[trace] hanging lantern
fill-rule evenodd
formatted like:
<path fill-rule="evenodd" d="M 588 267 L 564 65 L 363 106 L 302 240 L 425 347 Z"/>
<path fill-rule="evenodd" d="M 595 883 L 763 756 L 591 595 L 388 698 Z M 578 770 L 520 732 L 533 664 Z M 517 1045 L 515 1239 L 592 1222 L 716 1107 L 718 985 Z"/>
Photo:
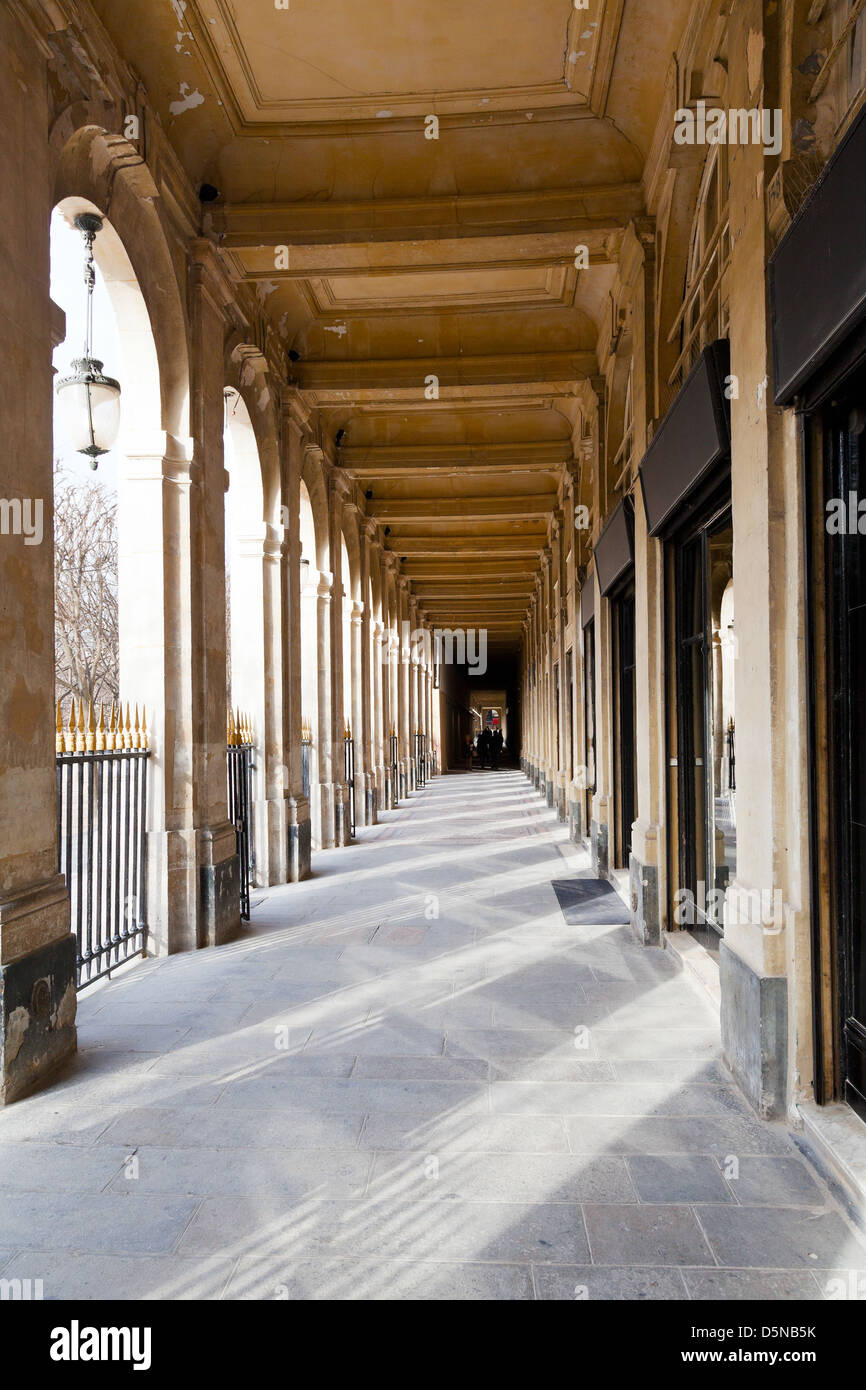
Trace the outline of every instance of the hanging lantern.
<path fill-rule="evenodd" d="M 92 311 L 95 274 L 93 259 L 93 242 L 104 221 L 98 214 L 85 213 L 76 217 L 73 222 L 84 238 L 86 253 L 84 278 L 87 297 L 84 355 L 72 361 L 72 373 L 57 380 L 56 391 L 65 430 L 72 448 L 91 457 L 91 468 L 97 469 L 99 457 L 109 451 L 119 434 L 121 385 L 116 380 L 103 374 L 103 363 L 92 356 Z"/>

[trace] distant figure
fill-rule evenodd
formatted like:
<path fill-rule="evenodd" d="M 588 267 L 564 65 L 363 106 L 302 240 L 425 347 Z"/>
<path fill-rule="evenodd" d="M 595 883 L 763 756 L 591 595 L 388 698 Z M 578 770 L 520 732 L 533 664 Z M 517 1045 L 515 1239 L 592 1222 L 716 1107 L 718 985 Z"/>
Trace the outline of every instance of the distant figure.
<path fill-rule="evenodd" d="M 478 748 L 480 759 L 482 769 L 486 768 L 490 759 L 491 754 L 492 740 L 490 729 L 485 727 L 479 737 L 478 742 Z"/>
<path fill-rule="evenodd" d="M 504 742 L 503 735 L 498 727 L 492 735 L 491 744 L 491 762 L 493 770 L 498 770 L 500 757 Z"/>
<path fill-rule="evenodd" d="M 473 742 L 471 734 L 467 733 L 464 740 L 464 755 L 466 763 L 468 769 L 471 771 L 473 759 Z"/>

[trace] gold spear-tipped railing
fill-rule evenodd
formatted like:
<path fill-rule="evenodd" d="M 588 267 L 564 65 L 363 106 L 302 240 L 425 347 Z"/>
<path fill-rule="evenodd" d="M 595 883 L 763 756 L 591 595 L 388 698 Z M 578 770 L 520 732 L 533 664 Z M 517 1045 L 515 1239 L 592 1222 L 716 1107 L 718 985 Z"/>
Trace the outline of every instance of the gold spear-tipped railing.
<path fill-rule="evenodd" d="M 254 864 L 252 846 L 252 793 L 253 751 L 255 739 L 253 719 L 248 713 L 229 707 L 227 711 L 226 741 L 227 745 L 227 785 L 229 818 L 235 827 L 240 873 L 240 915 L 243 920 L 250 920 L 250 888 Z"/>
<path fill-rule="evenodd" d="M 112 701 L 107 712 L 105 703 L 72 699 L 66 717 L 61 700 L 57 701 L 55 726 L 57 806 L 58 871 L 65 875 L 70 897 L 71 925 L 78 941 L 78 980 L 79 988 L 109 973 L 121 963 L 146 950 L 146 858 L 147 766 L 150 755 L 146 713 L 143 705 Z"/>
<path fill-rule="evenodd" d="M 94 702 L 89 702 L 86 718 L 82 699 L 77 704 L 72 697 L 68 721 L 65 727 L 61 699 L 56 700 L 56 754 L 131 750 L 148 751 L 149 743 L 145 707 L 135 704 L 133 716 L 129 701 L 124 715 L 122 702 L 118 708 L 112 699 L 107 722 L 104 702 L 100 702 L 98 722 Z"/>

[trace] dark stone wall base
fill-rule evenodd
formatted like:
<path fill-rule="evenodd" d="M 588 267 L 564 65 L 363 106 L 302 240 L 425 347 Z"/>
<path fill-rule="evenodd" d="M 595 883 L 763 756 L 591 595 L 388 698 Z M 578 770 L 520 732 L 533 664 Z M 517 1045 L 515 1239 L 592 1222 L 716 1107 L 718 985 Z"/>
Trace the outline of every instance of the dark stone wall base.
<path fill-rule="evenodd" d="M 207 947 L 218 946 L 236 939 L 240 932 L 240 866 L 237 854 L 219 863 L 200 866 L 201 916 L 199 938 L 201 945 Z"/>
<path fill-rule="evenodd" d="M 658 866 L 644 866 L 632 853 L 629 864 L 630 878 L 630 904 L 632 929 L 637 940 L 647 946 L 661 946 L 661 930 L 658 887 Z"/>
<path fill-rule="evenodd" d="M 607 878 L 609 870 L 608 837 L 608 828 L 592 819 L 590 829 L 592 869 L 597 876 Z"/>
<path fill-rule="evenodd" d="M 765 1118 L 783 1117 L 786 1111 L 787 981 L 782 977 L 764 977 L 757 975 L 745 961 L 722 941 L 720 947 L 721 1026 L 724 1056 L 738 1083 L 757 1112 Z"/>
<path fill-rule="evenodd" d="M 555 789 L 554 782 L 549 779 L 546 781 L 545 794 L 546 803 L 549 808 L 553 808 L 554 804 L 554 795 Z"/>
<path fill-rule="evenodd" d="M 567 821 L 568 817 L 568 806 L 566 793 L 566 789 L 562 786 L 556 785 L 555 790 L 555 801 L 557 812 L 558 820 L 563 823 Z"/>
<path fill-rule="evenodd" d="M 581 803 L 573 800 L 569 804 L 569 820 L 570 838 L 572 842 L 580 843 L 582 839 L 582 808 Z"/>
<path fill-rule="evenodd" d="M 38 1088 L 76 1052 L 76 938 L 70 934 L 0 968 L 0 1104 L 12 1103 Z"/>

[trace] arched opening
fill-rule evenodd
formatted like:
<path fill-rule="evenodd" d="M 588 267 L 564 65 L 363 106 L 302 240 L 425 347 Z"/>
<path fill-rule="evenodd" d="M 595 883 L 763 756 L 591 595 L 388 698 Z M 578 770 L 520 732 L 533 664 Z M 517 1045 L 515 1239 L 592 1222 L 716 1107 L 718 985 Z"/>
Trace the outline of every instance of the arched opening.
<path fill-rule="evenodd" d="M 257 441 L 246 401 L 235 387 L 225 388 L 224 463 L 228 478 L 225 506 L 226 608 L 226 702 L 234 720 L 235 736 L 242 743 L 252 742 L 254 754 L 249 760 L 250 825 L 245 829 L 249 833 L 251 882 L 263 885 L 262 869 L 267 863 L 266 775 L 265 742 L 267 692 L 266 687 L 264 545 L 267 538 L 261 466 Z"/>
<path fill-rule="evenodd" d="M 318 605 L 319 574 L 314 514 L 308 489 L 302 479 L 300 484 L 301 600 L 301 653 L 303 752 L 303 789 L 310 802 L 313 849 L 322 848 L 319 748 Z"/>
<path fill-rule="evenodd" d="M 119 233 L 92 202 L 80 197 L 65 197 L 52 211 L 49 239 L 52 299 L 65 313 L 65 335 L 54 351 L 53 367 L 62 379 L 83 354 L 88 313 L 92 322 L 92 354 L 121 385 L 121 433 L 116 445 L 95 459 L 70 444 L 61 408 L 55 393 L 54 457 L 55 565 L 55 678 L 57 702 L 58 800 L 61 866 L 69 885 L 73 930 L 79 942 L 79 985 L 88 984 L 148 947 L 148 926 L 160 914 L 161 904 L 148 889 L 155 865 L 148 862 L 149 832 L 158 822 L 164 798 L 164 761 L 149 754 L 148 743 L 164 748 L 162 687 L 147 684 L 153 647 L 163 645 L 157 598 L 148 587 L 141 556 L 154 542 L 134 495 L 146 442 L 159 432 L 162 412 L 159 362 L 147 304 Z M 73 219 L 85 212 L 101 219 L 93 243 L 93 290 L 89 308 L 85 275 L 86 241 Z"/>

